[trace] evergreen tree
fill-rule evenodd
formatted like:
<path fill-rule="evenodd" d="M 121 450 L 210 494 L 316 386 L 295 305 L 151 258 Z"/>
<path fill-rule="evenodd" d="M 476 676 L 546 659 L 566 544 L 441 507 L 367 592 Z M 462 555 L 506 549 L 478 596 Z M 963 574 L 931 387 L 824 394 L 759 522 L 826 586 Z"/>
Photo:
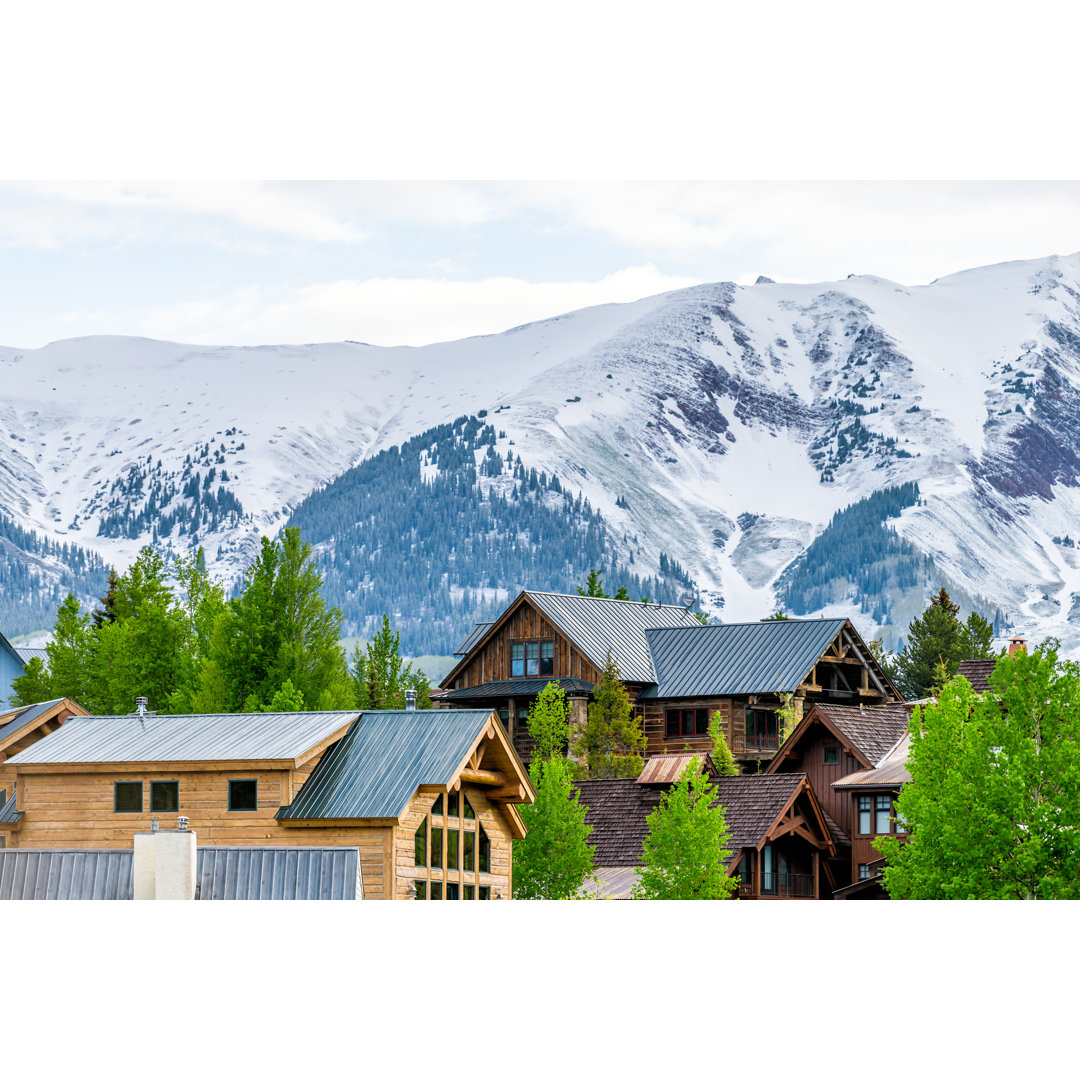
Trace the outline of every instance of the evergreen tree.
<path fill-rule="evenodd" d="M 569 734 L 570 707 L 565 694 L 555 682 L 549 682 L 531 707 L 528 720 L 529 730 L 537 744 L 529 769 L 530 778 L 536 791 L 536 801 L 519 809 L 527 831 L 525 837 L 513 842 L 513 869 L 514 897 L 520 899 L 567 899 L 576 896 L 593 872 L 594 848 L 587 843 L 592 830 L 585 822 L 586 808 L 580 805 L 578 793 L 573 786 L 570 764 L 562 754 Z"/>
<path fill-rule="evenodd" d="M 577 585 L 577 591 L 578 595 L 601 598 L 607 598 L 608 594 L 603 589 L 603 570 L 590 569 L 588 575 L 585 588 Z"/>
<path fill-rule="evenodd" d="M 621 673 L 609 650 L 599 684 L 594 688 L 588 708 L 588 719 L 575 748 L 576 755 L 585 760 L 590 778 L 633 777 L 639 775 L 643 767 L 642 752 L 646 746 L 639 719 L 634 717 L 628 693 L 621 680 Z"/>
<path fill-rule="evenodd" d="M 954 676 L 961 660 L 991 658 L 992 627 L 978 613 L 972 612 L 964 624 L 958 619 L 959 607 L 952 602 L 945 587 L 941 587 L 924 612 L 909 624 L 905 647 L 896 658 L 894 671 L 897 688 L 908 700 L 927 697 L 941 681 L 937 671 L 939 664 L 944 665 L 944 671 L 950 679 Z"/>
<path fill-rule="evenodd" d="M 1075 664 L 1058 660 L 1052 640 L 1031 652 L 998 658 L 988 691 L 978 696 L 961 676 L 944 685 L 938 702 L 916 710 L 910 723 L 911 743 L 907 765 L 911 780 L 905 784 L 895 806 L 910 832 L 908 841 L 882 837 L 874 844 L 888 858 L 884 884 L 891 897 L 913 899 L 1080 899 L 1080 709 L 1080 672 Z"/>
<path fill-rule="evenodd" d="M 280 689 L 275 693 L 269 704 L 263 711 L 270 713 L 284 713 L 304 711 L 304 704 L 302 695 L 293 685 L 291 680 L 287 679 Z"/>
<path fill-rule="evenodd" d="M 118 580 L 115 566 L 110 566 L 106 594 L 98 600 L 102 606 L 91 613 L 95 630 L 99 630 L 104 623 L 114 621 L 116 617 L 115 612 L 115 604 L 118 587 Z"/>
<path fill-rule="evenodd" d="M 661 798 L 660 805 L 646 819 L 648 831 L 643 844 L 643 866 L 632 895 L 636 899 L 671 900 L 706 900 L 727 898 L 737 888 L 737 881 L 726 873 L 726 864 L 731 858 L 724 808 L 716 801 L 716 791 L 696 759 L 690 759 L 679 780 Z"/>
<path fill-rule="evenodd" d="M 381 628 L 363 651 L 358 643 L 354 649 L 351 675 L 358 709 L 403 709 L 405 705 L 405 689 L 417 690 L 416 708 L 421 709 L 431 708 L 430 683 L 422 670 L 413 671 L 412 662 L 405 663 L 400 653 L 400 634 L 391 629 L 388 616 L 383 614 Z"/>
<path fill-rule="evenodd" d="M 712 758 L 714 767 L 719 775 L 740 775 L 741 770 L 734 758 L 724 736 L 721 719 L 721 715 L 718 710 L 711 717 L 708 730 L 713 744 Z"/>

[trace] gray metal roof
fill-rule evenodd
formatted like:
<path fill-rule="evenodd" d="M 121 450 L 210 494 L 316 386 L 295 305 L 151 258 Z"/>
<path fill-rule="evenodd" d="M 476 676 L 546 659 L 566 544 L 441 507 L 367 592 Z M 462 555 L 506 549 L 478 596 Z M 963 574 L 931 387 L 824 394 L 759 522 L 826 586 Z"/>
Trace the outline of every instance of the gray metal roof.
<path fill-rule="evenodd" d="M 491 710 L 434 709 L 430 710 L 364 712 L 339 742 L 326 752 L 289 807 L 282 807 L 275 816 L 282 820 L 327 819 L 399 818 L 421 784 L 447 785 L 491 716 Z"/>
<path fill-rule="evenodd" d="M 294 759 L 358 717 L 357 711 L 333 712 L 99 716 L 71 717 L 60 729 L 18 754 L 19 763 L 69 763 L 285 759 Z"/>
<path fill-rule="evenodd" d="M 249 848 L 199 847 L 197 853 L 197 898 L 204 900 L 329 900 L 362 898 L 358 848 Z M 133 852 L 129 850 L 44 850 L 12 849 L 0 851 L 0 900 L 131 900 L 133 896 Z"/>
<path fill-rule="evenodd" d="M 15 651 L 24 664 L 24 665 L 34 658 L 39 658 L 47 667 L 48 661 L 48 654 L 46 648 L 27 648 L 15 646 Z"/>
<path fill-rule="evenodd" d="M 19 710 L 13 716 L 10 712 L 3 714 L 12 718 L 0 725 L 0 741 L 17 731 L 25 727 L 57 705 L 65 699 L 61 698 L 45 702 L 35 703 Z"/>
<path fill-rule="evenodd" d="M 493 624 L 492 620 L 484 622 L 476 622 L 472 629 L 461 644 L 454 650 L 453 655 L 458 656 L 464 656 L 475 646 Z"/>
<path fill-rule="evenodd" d="M 34 850 L 12 849 L 0 851 L 0 900 L 116 900 L 132 898 L 133 851 L 127 850 Z"/>
<path fill-rule="evenodd" d="M 10 795 L 6 796 L 4 803 L 0 808 L 0 824 L 8 824 L 18 822 L 22 817 L 24 812 L 16 810 L 16 793 L 13 786 Z"/>
<path fill-rule="evenodd" d="M 793 692 L 846 623 L 845 619 L 797 620 L 786 619 L 734 624 L 709 625 L 645 631 L 656 674 L 656 685 L 643 688 L 638 699 L 660 698 L 664 699 L 766 693 Z"/>
<path fill-rule="evenodd" d="M 549 682 L 554 682 L 566 693 L 590 695 L 594 687 L 593 683 L 573 677 L 549 678 L 540 677 L 492 681 L 455 690 L 445 691 L 438 695 L 440 701 L 466 701 L 515 697 L 525 698 L 538 695 Z"/>
<path fill-rule="evenodd" d="M 665 605 L 564 594 L 527 591 L 525 595 L 598 667 L 603 667 L 609 649 L 624 681 L 648 683 L 654 681 L 653 666 L 644 632 L 649 627 L 698 627 L 702 625 L 690 611 L 679 605 Z"/>
<path fill-rule="evenodd" d="M 208 846 L 198 848 L 197 898 L 202 900 L 362 900 L 362 890 L 359 851 L 356 847 L 312 848 L 241 848 Z"/>

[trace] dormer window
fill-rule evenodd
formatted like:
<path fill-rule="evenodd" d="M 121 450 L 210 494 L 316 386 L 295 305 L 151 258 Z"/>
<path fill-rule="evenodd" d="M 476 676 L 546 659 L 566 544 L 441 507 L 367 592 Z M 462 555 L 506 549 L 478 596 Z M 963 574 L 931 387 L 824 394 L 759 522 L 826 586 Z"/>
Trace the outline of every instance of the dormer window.
<path fill-rule="evenodd" d="M 552 675 L 554 668 L 554 640 L 542 640 L 540 641 L 511 642 L 511 677 Z"/>

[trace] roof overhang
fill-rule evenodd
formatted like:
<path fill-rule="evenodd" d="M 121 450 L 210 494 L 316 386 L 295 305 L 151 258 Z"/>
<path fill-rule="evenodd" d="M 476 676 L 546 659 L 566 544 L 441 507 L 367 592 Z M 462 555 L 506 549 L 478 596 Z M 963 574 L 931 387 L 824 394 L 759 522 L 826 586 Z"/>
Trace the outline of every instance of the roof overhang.
<path fill-rule="evenodd" d="M 58 700 L 47 710 L 34 716 L 23 725 L 0 740 L 0 762 L 4 762 L 7 749 L 20 741 L 29 734 L 47 724 L 55 721 L 58 727 L 62 725 L 63 720 L 56 720 L 63 714 L 82 716 L 89 715 L 88 711 L 67 697 Z M 0 714 L 0 725 L 6 724 L 30 707 L 25 706 Z"/>
<path fill-rule="evenodd" d="M 832 857 L 838 853 L 830 831 L 825 820 L 809 779 L 804 774 L 803 779 L 757 844 L 758 852 L 766 845 L 786 835 L 798 835 L 816 847 L 825 849 Z M 804 794 L 808 797 L 812 819 L 817 825 L 821 838 L 816 840 L 805 826 L 805 820 L 793 814 L 789 820 L 785 821 L 785 817 L 794 807 L 795 802 Z"/>
<path fill-rule="evenodd" d="M 779 772 L 778 766 L 787 758 L 815 724 L 819 722 L 835 737 L 846 750 L 867 768 L 873 768 L 874 764 L 856 747 L 841 732 L 815 704 L 804 716 L 793 732 L 784 742 L 765 770 L 766 775 Z"/>
<path fill-rule="evenodd" d="M 494 635 L 495 635 L 527 598 L 527 590 L 522 590 L 517 597 L 489 627 L 485 633 L 475 642 L 471 649 L 440 681 L 445 685 L 452 684 L 462 669 L 470 662 L 470 658 Z"/>

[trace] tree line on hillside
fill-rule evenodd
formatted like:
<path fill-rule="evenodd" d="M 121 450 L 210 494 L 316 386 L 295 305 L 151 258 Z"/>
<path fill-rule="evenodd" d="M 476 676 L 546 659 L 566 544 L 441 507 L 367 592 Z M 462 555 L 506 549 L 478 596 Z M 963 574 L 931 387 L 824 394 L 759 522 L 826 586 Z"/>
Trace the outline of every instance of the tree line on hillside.
<path fill-rule="evenodd" d="M 401 660 L 399 638 L 384 615 L 381 629 L 363 650 L 357 645 L 350 665 L 340 645 L 342 613 L 326 604 L 311 549 L 295 529 L 286 529 L 278 540 L 263 539 L 259 555 L 245 571 L 238 595 L 226 599 L 222 585 L 209 577 L 202 548 L 189 557 L 178 556 L 171 576 L 160 554 L 146 546 L 125 574 L 110 573 L 108 588 L 97 609 L 86 611 L 70 593 L 58 609 L 52 642 L 47 646 L 48 664 L 34 657 L 11 686 L 17 704 L 68 696 L 96 715 L 131 713 L 137 696 L 147 697 L 151 711 L 166 713 L 216 713 L 404 707 L 404 689 L 417 689 L 420 708 L 430 703 L 426 676 Z"/>

